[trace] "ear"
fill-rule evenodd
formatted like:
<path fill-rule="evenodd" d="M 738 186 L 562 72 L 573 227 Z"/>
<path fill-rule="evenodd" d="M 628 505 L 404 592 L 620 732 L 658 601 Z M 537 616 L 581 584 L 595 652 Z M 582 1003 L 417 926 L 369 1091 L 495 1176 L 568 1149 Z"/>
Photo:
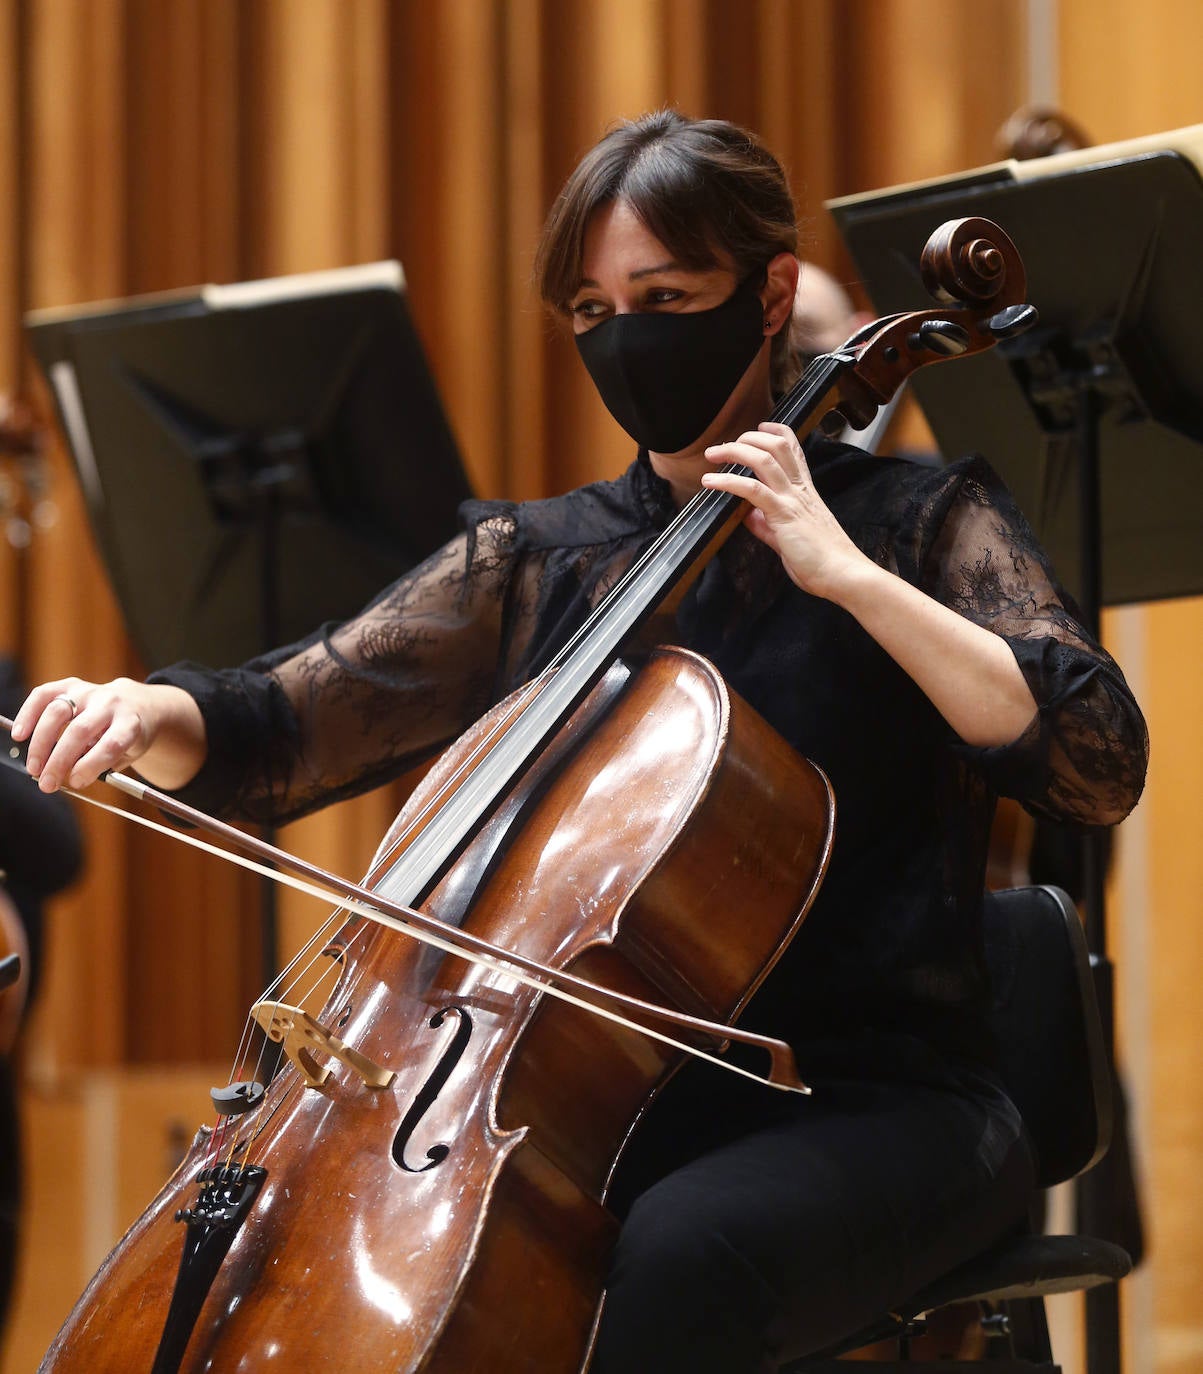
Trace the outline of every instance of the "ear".
<path fill-rule="evenodd" d="M 776 335 L 782 328 L 789 328 L 800 270 L 799 260 L 792 253 L 784 252 L 774 257 L 767 266 L 765 283 L 760 292 L 765 318 L 770 323 L 766 329 L 766 336 Z"/>

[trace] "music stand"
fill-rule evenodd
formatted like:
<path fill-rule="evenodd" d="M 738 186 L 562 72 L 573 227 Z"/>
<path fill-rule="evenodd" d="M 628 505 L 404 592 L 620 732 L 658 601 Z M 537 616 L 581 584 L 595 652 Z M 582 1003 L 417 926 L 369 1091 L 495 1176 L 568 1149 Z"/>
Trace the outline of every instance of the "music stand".
<path fill-rule="evenodd" d="M 958 176 L 829 202 L 830 209 L 875 305 L 882 312 L 909 308 L 916 295 L 919 253 L 932 227 L 948 218 L 977 214 L 1000 223 L 1015 241 L 1028 273 L 1028 298 L 1041 314 L 1038 328 L 949 369 L 928 369 L 914 377 L 915 391 L 945 459 L 981 451 L 1007 482 L 1096 634 L 1102 606 L 1196 594 L 1203 590 L 1203 350 L 1198 345 L 1196 299 L 1203 300 L 1196 264 L 1203 223 L 1203 125 L 1148 139 L 982 168 Z M 1095 833 L 1085 839 L 1083 900 L 1109 1048 L 1114 1026 L 1111 967 L 1106 957 L 1103 844 Z M 1092 1374 L 1119 1369 L 1118 1296 L 1110 1286 L 1087 1293 L 1087 1354 Z M 1097 1175 L 1087 1175 L 1078 1202 L 1085 1223 L 1108 1207 Z"/>
<path fill-rule="evenodd" d="M 1203 125 L 1174 135 L 989 167 L 948 179 L 835 200 L 828 204 L 876 308 L 883 312 L 909 308 L 919 290 L 918 255 L 926 235 L 941 219 L 978 214 L 999 222 L 1017 244 L 1028 274 L 1028 297 L 1041 313 L 1038 328 L 949 369 L 931 368 L 916 374 L 912 385 L 945 458 L 982 451 L 1007 482 L 1068 586 L 1090 616 L 1098 607 L 1203 593 L 1203 485 L 1196 479 L 1203 436 L 1203 358 L 1192 301 L 1203 296 L 1197 272 L 1198 236 L 1203 220 Z M 1099 553 L 1097 597 L 1078 563 L 1095 538 L 1084 524 L 1077 488 L 1081 397 L 1099 402 L 1092 436 L 1098 459 Z"/>
<path fill-rule="evenodd" d="M 210 286 L 70 309 L 34 312 L 25 318 L 33 350 L 49 382 L 96 536 L 133 641 L 148 669 L 186 658 L 217 667 L 240 663 L 353 613 L 456 531 L 456 506 L 472 493 L 408 311 L 401 264 L 390 262 L 228 286 Z M 264 960 L 268 983 L 275 975 L 275 891 L 268 883 L 263 901 Z"/>
<path fill-rule="evenodd" d="M 25 319 L 33 350 L 50 384 L 97 538 L 134 643 L 149 669 L 186 657 L 214 666 L 234 665 L 353 612 L 455 532 L 457 504 L 472 494 L 407 309 L 400 264 L 383 263 L 338 271 L 137 298 L 109 305 L 32 313 Z"/>

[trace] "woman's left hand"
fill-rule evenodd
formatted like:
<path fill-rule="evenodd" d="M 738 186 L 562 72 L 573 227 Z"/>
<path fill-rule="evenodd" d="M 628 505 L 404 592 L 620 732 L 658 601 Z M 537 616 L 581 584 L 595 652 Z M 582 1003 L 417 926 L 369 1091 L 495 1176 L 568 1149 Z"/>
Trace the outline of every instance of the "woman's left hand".
<path fill-rule="evenodd" d="M 790 578 L 806 592 L 838 601 L 841 589 L 868 561 L 841 527 L 816 490 L 800 443 L 790 427 L 765 421 L 754 431 L 745 432 L 735 441 L 706 448 L 705 457 L 717 465 L 735 462 L 749 469 L 755 476 L 716 472 L 703 474 L 702 485 L 743 498 L 753 508 L 746 521 L 750 530 L 778 553 Z"/>
<path fill-rule="evenodd" d="M 765 423 L 730 443 L 707 448 L 706 457 L 714 463 L 740 463 L 755 475 L 705 473 L 703 485 L 742 497 L 754 508 L 746 521 L 751 529 L 780 555 L 787 573 L 800 588 L 842 606 L 912 678 L 963 740 L 978 747 L 995 747 L 1015 741 L 1030 724 L 1037 710 L 1034 698 L 1008 642 L 875 563 L 856 547 L 817 493 L 799 443 L 791 430 L 779 424 Z"/>

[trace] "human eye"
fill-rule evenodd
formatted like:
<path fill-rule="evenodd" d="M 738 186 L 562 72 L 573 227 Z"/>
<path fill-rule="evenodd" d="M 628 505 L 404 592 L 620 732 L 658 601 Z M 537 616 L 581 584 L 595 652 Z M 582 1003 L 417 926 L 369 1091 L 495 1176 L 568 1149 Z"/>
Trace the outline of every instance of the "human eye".
<path fill-rule="evenodd" d="M 569 307 L 574 321 L 584 326 L 591 326 L 604 318 L 609 312 L 609 307 L 599 299 L 586 297 L 573 302 Z"/>
<path fill-rule="evenodd" d="M 662 286 L 649 288 L 644 297 L 645 308 L 655 308 L 661 306 L 673 304 L 683 299 L 685 294 L 681 289 Z"/>

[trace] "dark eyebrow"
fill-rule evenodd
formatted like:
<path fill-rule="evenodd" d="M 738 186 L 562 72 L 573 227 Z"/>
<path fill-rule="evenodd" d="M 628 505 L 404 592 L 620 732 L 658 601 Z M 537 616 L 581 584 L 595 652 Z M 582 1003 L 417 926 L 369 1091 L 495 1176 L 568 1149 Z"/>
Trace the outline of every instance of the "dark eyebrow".
<path fill-rule="evenodd" d="M 660 264 L 635 271 L 629 275 L 629 280 L 637 280 L 652 275 L 668 272 L 686 270 L 681 263 L 675 260 L 670 260 Z"/>
<path fill-rule="evenodd" d="M 639 280 L 646 277 L 672 271 L 685 271 L 689 270 L 676 260 L 670 260 L 663 263 L 636 270 L 629 274 L 628 280 L 632 281 Z M 578 287 L 578 291 L 584 287 L 598 287 L 599 283 L 595 279 L 581 278 Z"/>

